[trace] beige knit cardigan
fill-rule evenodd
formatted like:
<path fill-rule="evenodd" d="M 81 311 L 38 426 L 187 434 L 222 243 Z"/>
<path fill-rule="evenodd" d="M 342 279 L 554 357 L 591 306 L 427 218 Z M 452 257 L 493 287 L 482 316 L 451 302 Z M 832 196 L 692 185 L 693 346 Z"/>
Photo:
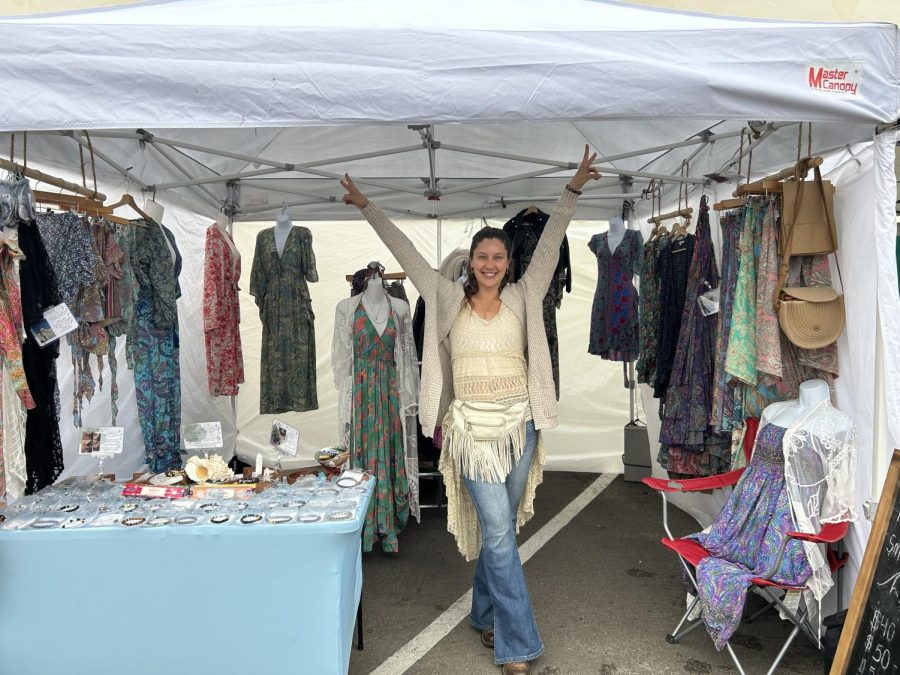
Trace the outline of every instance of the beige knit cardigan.
<path fill-rule="evenodd" d="M 439 421 L 443 421 L 453 397 L 453 383 L 450 358 L 449 333 L 464 300 L 464 291 L 458 282 L 446 278 L 432 268 L 407 237 L 391 222 L 380 208 L 371 202 L 361 211 L 390 250 L 424 299 L 428 310 L 426 314 L 419 406 L 419 417 L 424 433 L 431 437 Z M 575 209 L 577 196 L 566 189 L 557 203 L 539 241 L 526 272 L 518 282 L 505 285 L 500 298 L 526 329 L 526 346 L 528 392 L 535 429 L 554 428 L 557 423 L 557 404 L 550 357 L 543 319 L 543 300 L 557 264 L 560 246 Z M 468 561 L 478 558 L 481 547 L 481 534 L 476 511 L 455 462 L 446 460 L 443 452 L 440 469 L 444 477 L 448 503 L 448 529 L 455 537 L 459 551 Z M 533 504 L 537 486 L 542 482 L 542 472 L 545 456 L 542 437 L 538 433 L 538 440 L 524 494 L 518 509 L 516 531 L 534 515 Z"/>

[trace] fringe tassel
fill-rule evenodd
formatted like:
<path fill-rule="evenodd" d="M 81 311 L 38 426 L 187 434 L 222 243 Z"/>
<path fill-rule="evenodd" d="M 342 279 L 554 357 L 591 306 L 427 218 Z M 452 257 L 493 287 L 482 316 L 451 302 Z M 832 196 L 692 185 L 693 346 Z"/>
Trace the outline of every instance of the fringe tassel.
<path fill-rule="evenodd" d="M 467 431 L 450 422 L 445 427 L 445 447 L 460 473 L 469 479 L 493 483 L 502 483 L 522 456 L 526 442 L 526 425 L 524 421 L 498 441 L 475 441 Z"/>

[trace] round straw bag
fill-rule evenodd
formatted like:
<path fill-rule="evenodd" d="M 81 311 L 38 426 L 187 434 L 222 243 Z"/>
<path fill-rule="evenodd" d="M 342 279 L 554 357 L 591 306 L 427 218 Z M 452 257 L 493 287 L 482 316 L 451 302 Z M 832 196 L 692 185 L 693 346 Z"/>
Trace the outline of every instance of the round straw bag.
<path fill-rule="evenodd" d="M 845 312 L 843 298 L 832 286 L 816 286 L 814 287 L 790 287 L 782 290 L 778 312 L 780 326 L 791 343 L 801 348 L 808 349 L 822 348 L 836 341 L 843 331 L 845 323 Z"/>

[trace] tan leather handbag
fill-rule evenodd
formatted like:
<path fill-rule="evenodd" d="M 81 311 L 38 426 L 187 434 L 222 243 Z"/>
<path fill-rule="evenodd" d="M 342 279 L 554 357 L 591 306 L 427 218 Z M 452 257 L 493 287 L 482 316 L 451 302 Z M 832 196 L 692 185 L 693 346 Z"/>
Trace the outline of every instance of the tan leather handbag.
<path fill-rule="evenodd" d="M 814 181 L 808 181 L 804 179 L 782 182 L 782 198 L 783 202 L 781 236 L 779 243 L 779 253 L 782 253 L 790 231 L 793 237 L 793 255 L 815 255 L 832 253 L 837 250 L 837 237 L 836 226 L 833 214 L 833 203 L 834 187 L 830 181 L 822 179 L 818 165 L 814 170 Z"/>
<path fill-rule="evenodd" d="M 822 348 L 836 341 L 843 331 L 845 323 L 845 312 L 843 296 L 831 286 L 793 287 L 784 288 L 784 284 L 789 267 L 790 259 L 794 253 L 795 227 L 788 227 L 784 244 L 784 250 L 773 301 L 781 329 L 792 343 L 800 348 L 811 349 Z M 833 245 L 830 252 L 836 251 L 837 237 L 828 233 Z M 838 274 L 841 279 L 840 268 L 838 263 Z M 816 167 L 817 177 L 821 177 Z"/>

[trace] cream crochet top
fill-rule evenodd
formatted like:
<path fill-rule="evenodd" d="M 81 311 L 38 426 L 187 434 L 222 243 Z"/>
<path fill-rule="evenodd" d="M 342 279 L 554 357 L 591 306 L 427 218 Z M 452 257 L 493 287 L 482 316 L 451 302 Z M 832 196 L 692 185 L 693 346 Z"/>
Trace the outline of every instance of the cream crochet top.
<path fill-rule="evenodd" d="M 508 405 L 528 400 L 524 328 L 513 313 L 503 303 L 497 315 L 488 320 L 482 319 L 467 302 L 460 311 L 450 331 L 450 342 L 454 396 L 461 401 L 475 401 Z"/>

